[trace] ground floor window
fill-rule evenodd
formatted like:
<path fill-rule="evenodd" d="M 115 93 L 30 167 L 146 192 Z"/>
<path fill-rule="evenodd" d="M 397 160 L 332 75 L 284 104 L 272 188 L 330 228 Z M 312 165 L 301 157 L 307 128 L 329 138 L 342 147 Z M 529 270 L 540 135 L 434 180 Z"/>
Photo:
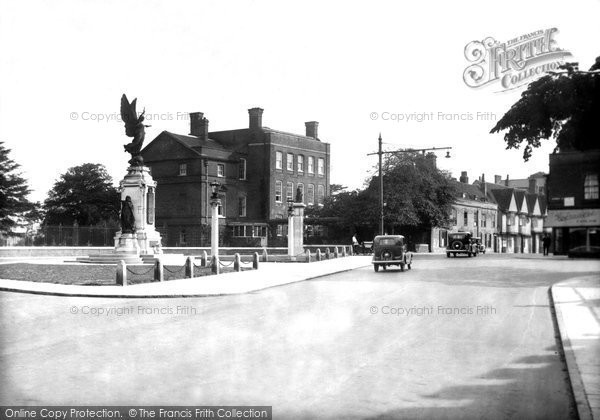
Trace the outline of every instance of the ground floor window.
<path fill-rule="evenodd" d="M 263 225 L 234 225 L 233 228 L 233 237 L 267 237 L 267 227 Z"/>

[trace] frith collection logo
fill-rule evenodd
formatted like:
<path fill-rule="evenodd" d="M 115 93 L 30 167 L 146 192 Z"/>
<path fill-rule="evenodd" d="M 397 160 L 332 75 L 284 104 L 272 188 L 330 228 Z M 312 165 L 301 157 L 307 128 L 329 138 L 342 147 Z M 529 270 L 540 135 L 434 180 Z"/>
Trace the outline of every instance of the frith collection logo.
<path fill-rule="evenodd" d="M 501 91 L 507 91 L 527 84 L 542 76 L 548 71 L 557 70 L 560 65 L 564 63 L 564 58 L 571 55 L 571 53 L 557 47 L 553 38 L 558 28 L 551 28 L 522 35 L 506 42 L 500 42 L 491 37 L 487 37 L 481 41 L 473 41 L 466 45 L 464 52 L 465 57 L 471 64 L 464 70 L 463 77 L 465 83 L 472 88 L 478 88 L 494 84 L 499 82 L 502 87 Z"/>

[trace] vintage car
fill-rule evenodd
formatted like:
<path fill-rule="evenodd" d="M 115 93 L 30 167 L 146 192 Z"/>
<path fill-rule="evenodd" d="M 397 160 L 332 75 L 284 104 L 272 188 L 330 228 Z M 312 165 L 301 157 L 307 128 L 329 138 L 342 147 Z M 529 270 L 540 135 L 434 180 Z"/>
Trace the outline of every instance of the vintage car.
<path fill-rule="evenodd" d="M 380 267 L 386 271 L 387 267 L 395 265 L 400 267 L 403 272 L 405 267 L 411 270 L 412 258 L 412 253 L 407 251 L 404 235 L 379 235 L 374 238 L 372 249 L 373 253 L 372 262 L 375 272 L 378 272 Z"/>
<path fill-rule="evenodd" d="M 448 233 L 448 244 L 446 250 L 446 254 L 449 258 L 451 254 L 455 257 L 459 254 L 467 255 L 469 257 L 473 256 L 477 256 L 478 252 L 479 252 L 476 244 L 470 232 L 456 232 L 454 233 Z"/>

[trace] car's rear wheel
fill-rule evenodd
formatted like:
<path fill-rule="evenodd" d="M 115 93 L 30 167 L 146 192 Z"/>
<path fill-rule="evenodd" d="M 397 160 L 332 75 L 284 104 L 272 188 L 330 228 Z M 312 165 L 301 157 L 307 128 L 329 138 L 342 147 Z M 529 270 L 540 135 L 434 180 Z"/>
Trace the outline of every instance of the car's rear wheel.
<path fill-rule="evenodd" d="M 377 272 L 379 271 L 379 267 L 378 264 L 374 264 L 374 271 Z"/>
<path fill-rule="evenodd" d="M 448 253 L 446 254 L 448 258 L 450 257 L 450 253 Z"/>
<path fill-rule="evenodd" d="M 400 263 L 400 268 L 402 272 L 405 270 L 405 265 L 404 263 Z"/>
<path fill-rule="evenodd" d="M 382 265 L 383 270 L 386 271 L 387 269 L 387 265 L 383 264 L 385 265 Z"/>

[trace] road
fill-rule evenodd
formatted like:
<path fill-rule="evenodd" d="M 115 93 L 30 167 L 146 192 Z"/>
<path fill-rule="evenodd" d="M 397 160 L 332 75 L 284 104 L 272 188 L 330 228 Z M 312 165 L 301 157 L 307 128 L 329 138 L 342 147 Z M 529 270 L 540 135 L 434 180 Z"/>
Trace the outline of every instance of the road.
<path fill-rule="evenodd" d="M 374 274 L 371 267 L 242 295 L 182 299 L 96 299 L 0 293 L 1 328 L 0 349 L 0 404 L 66 404 L 271 405 L 275 418 L 568 418 L 573 416 L 566 374 L 558 353 L 548 294 L 549 285 L 568 278 L 598 276 L 598 261 L 551 261 L 488 255 L 475 258 L 416 257 L 411 271 L 390 270 Z M 301 269 L 301 265 L 290 265 L 290 269 Z"/>

